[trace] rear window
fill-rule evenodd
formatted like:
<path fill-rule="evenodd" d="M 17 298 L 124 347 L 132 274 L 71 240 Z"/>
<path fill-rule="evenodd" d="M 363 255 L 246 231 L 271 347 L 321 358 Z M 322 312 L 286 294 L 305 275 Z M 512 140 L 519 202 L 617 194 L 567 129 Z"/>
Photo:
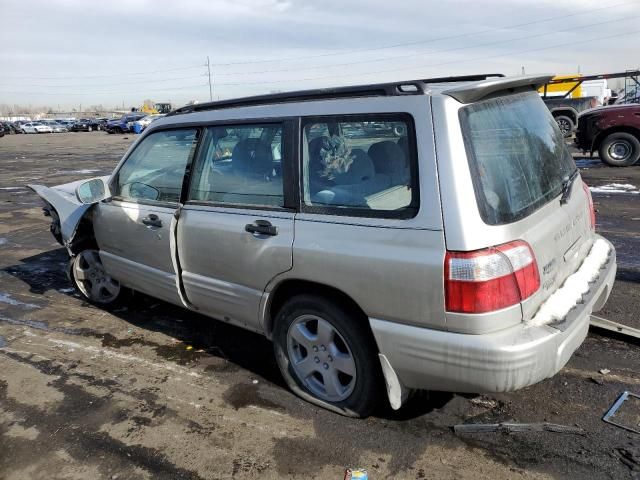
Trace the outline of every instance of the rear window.
<path fill-rule="evenodd" d="M 566 146 L 565 141 L 555 121 L 543 102 L 535 92 L 531 92 L 492 99 L 467 106 L 459 111 L 467 155 L 473 179 L 475 194 L 482 217 L 486 224 L 496 225 L 514 222 L 527 216 L 547 203 L 561 193 L 563 180 L 576 170 L 576 166 Z"/>

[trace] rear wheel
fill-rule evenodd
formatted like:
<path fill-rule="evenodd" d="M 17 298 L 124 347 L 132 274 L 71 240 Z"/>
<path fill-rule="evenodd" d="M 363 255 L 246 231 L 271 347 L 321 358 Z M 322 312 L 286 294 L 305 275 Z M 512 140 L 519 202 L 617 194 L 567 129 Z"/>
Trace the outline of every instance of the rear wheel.
<path fill-rule="evenodd" d="M 89 302 L 100 305 L 111 305 L 117 302 L 121 297 L 124 289 L 118 282 L 110 277 L 106 272 L 101 262 L 98 250 L 91 249 L 87 249 L 82 251 L 71 260 L 70 271 L 71 278 L 74 285 L 78 290 Z"/>
<path fill-rule="evenodd" d="M 564 137 L 567 137 L 571 135 L 574 129 L 574 122 L 569 116 L 560 115 L 555 117 L 556 122 L 560 130 Z"/>
<path fill-rule="evenodd" d="M 376 350 L 370 331 L 366 329 L 353 312 L 338 303 L 330 302 L 319 296 L 303 294 L 293 297 L 283 305 L 276 317 L 274 331 L 274 348 L 277 361 L 284 378 L 291 389 L 302 398 L 318 405 L 348 416 L 365 417 L 371 415 L 385 395 L 384 385 Z"/>
<path fill-rule="evenodd" d="M 599 146 L 599 154 L 602 161 L 612 166 L 623 167 L 630 166 L 636 163 L 640 158 L 640 140 L 632 134 L 623 132 L 618 132 L 607 135 Z"/>
<path fill-rule="evenodd" d="M 93 130 L 91 126 L 88 126 L 87 128 L 87 132 L 92 132 L 92 130 Z"/>

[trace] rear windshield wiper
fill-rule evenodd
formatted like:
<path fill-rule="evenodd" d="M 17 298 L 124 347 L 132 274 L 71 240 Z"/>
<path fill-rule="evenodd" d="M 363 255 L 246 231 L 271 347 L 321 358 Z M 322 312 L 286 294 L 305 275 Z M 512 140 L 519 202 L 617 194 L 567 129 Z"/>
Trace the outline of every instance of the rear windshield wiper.
<path fill-rule="evenodd" d="M 566 204 L 568 201 L 572 190 L 572 186 L 573 182 L 577 177 L 579 173 L 579 171 L 577 168 L 572 174 L 563 178 L 562 187 L 562 195 L 560 199 L 560 204 Z"/>

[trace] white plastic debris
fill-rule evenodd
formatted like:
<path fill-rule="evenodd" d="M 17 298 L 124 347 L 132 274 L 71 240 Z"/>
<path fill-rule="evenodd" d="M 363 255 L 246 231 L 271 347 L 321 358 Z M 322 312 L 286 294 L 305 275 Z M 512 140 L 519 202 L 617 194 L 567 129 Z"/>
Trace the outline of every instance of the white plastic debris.
<path fill-rule="evenodd" d="M 567 278 L 562 286 L 547 299 L 530 322 L 530 324 L 539 326 L 563 319 L 589 289 L 589 283 L 593 281 L 598 276 L 599 272 L 603 265 L 607 260 L 609 254 L 610 248 L 609 244 L 603 239 L 598 239 L 594 243 L 589 253 L 578 270 Z"/>
<path fill-rule="evenodd" d="M 600 373 L 603 375 L 606 375 L 610 373 L 610 370 L 605 368 L 604 369 L 600 369 L 599 372 Z"/>

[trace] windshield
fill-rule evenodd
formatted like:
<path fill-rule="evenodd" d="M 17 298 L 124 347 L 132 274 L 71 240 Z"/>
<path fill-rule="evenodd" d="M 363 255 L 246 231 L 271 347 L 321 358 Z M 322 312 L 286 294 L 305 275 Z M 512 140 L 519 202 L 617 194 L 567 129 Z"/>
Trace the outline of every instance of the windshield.
<path fill-rule="evenodd" d="M 563 181 L 576 170 L 576 166 L 566 146 L 564 139 L 547 107 L 535 92 L 531 92 L 492 99 L 467 106 L 461 109 L 460 116 L 467 155 L 473 178 L 475 194 L 483 220 L 488 224 L 496 225 L 514 222 L 527 216 L 561 194 Z"/>

